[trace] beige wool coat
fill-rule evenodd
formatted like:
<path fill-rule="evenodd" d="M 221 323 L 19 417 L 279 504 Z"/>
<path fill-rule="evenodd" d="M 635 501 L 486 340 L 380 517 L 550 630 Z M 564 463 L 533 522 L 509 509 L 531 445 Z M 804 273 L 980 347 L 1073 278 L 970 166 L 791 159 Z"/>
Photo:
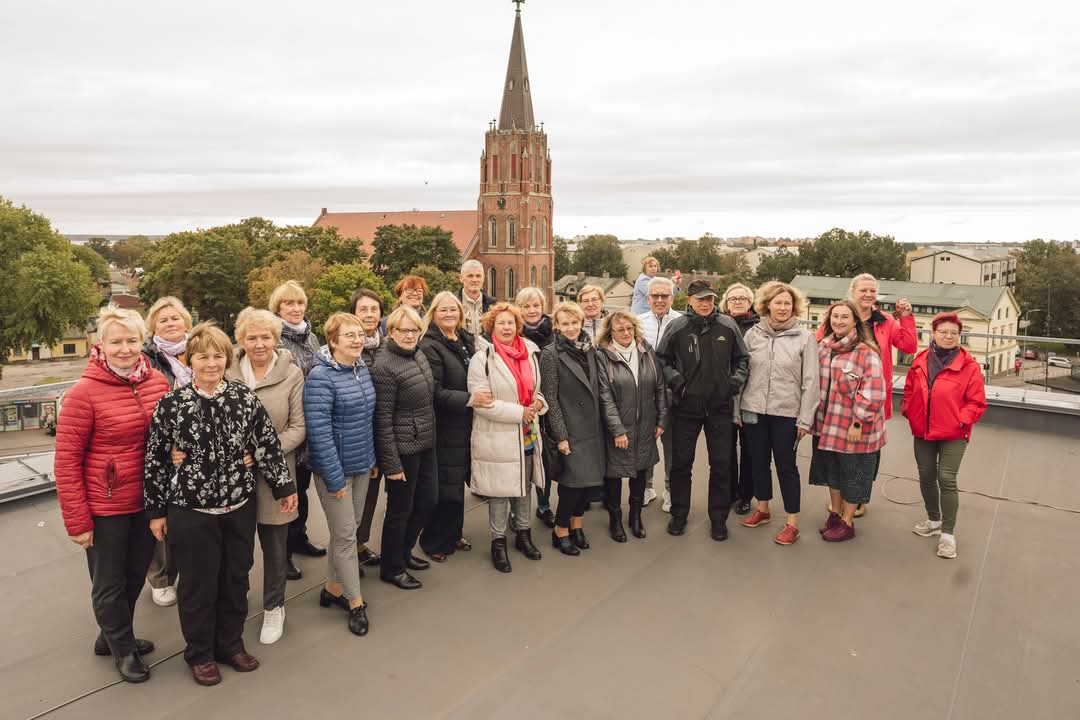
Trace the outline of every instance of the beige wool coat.
<path fill-rule="evenodd" d="M 525 464 L 527 460 L 532 463 L 534 484 L 543 488 L 542 435 L 537 427 L 537 444 L 532 456 L 525 458 L 521 426 L 524 408 L 518 403 L 517 385 L 510 370 L 502 359 L 488 343 L 477 343 L 481 347 L 472 358 L 468 371 L 468 387 L 470 395 L 482 389 L 490 391 L 494 398 L 493 406 L 488 408 L 473 407 L 473 426 L 471 440 L 471 489 L 473 493 L 487 497 L 522 497 L 531 491 L 526 481 Z M 529 352 L 535 384 L 535 396 L 543 405 L 538 415 L 547 414 L 548 406 L 541 389 L 541 377 L 538 359 L 539 349 L 533 342 L 524 339 Z"/>
<path fill-rule="evenodd" d="M 279 438 L 292 480 L 296 481 L 296 451 L 307 436 L 303 408 L 303 393 L 304 375 L 289 351 L 279 348 L 276 352 L 276 361 L 269 374 L 259 381 L 254 389 L 255 394 L 266 410 Z M 288 523 L 297 517 L 297 512 L 281 513 L 278 501 L 274 499 L 269 485 L 260 478 L 256 485 L 257 523 L 277 526 Z M 235 353 L 233 363 L 226 373 L 226 378 L 241 383 L 245 382 L 239 368 L 244 352 L 238 349 Z"/>

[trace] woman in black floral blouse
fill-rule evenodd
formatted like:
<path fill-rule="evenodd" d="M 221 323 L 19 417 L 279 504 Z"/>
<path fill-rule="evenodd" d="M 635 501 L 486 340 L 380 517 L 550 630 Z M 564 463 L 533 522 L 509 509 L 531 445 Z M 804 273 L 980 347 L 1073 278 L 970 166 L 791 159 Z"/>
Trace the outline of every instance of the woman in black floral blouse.
<path fill-rule="evenodd" d="M 297 496 L 273 424 L 253 391 L 243 384 L 224 380 L 224 373 L 234 359 L 228 336 L 207 322 L 194 328 L 188 339 L 188 357 L 194 381 L 165 395 L 154 412 L 147 445 L 144 492 L 151 530 L 157 539 L 167 541 L 182 580 L 178 588 L 179 617 L 186 643 L 185 656 L 197 683 L 210 686 L 222 681 L 216 661 L 224 662 L 240 672 L 254 671 L 260 663 L 243 648 L 242 633 L 247 611 L 248 575 L 252 565 L 256 522 L 255 479 L 267 482 L 284 513 L 296 508 Z"/>

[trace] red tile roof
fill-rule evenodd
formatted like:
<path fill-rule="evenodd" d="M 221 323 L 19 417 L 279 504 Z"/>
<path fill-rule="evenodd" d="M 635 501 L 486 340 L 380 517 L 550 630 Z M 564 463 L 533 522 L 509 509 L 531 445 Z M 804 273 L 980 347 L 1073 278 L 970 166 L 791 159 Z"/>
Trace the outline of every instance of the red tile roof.
<path fill-rule="evenodd" d="M 371 255 L 371 243 L 378 226 L 410 224 L 420 226 L 437 226 L 452 232 L 452 240 L 463 256 L 478 230 L 477 210 L 435 211 L 368 212 L 327 212 L 325 208 L 313 225 L 317 227 L 336 227 L 341 236 L 360 240 L 364 251 Z"/>

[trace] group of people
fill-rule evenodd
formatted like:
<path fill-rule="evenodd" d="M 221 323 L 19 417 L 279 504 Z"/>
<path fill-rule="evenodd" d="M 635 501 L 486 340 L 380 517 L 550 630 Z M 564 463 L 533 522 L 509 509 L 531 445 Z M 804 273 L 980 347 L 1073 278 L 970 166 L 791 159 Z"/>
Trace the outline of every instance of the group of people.
<path fill-rule="evenodd" d="M 463 535 L 465 487 L 487 502 L 492 566 L 499 572 L 512 572 L 510 545 L 532 562 L 543 557 L 532 536 L 533 507 L 559 553 L 574 557 L 591 547 L 582 522 L 592 503 L 603 503 L 612 541 L 627 543 L 622 487 L 628 483 L 628 535 L 646 538 L 642 509 L 656 496 L 652 476 L 663 449 L 668 534 L 687 532 L 696 444 L 704 431 L 709 465 L 707 510 L 712 539 L 725 541 L 732 507 L 749 529 L 770 523 L 774 462 L 786 518 L 774 541 L 786 546 L 798 541 L 801 487 L 795 452 L 804 435 L 812 435 L 810 483 L 829 487 L 829 512 L 820 532 L 827 542 L 849 541 L 872 488 L 891 410 L 892 348 L 914 353 L 917 335 L 909 304 L 902 299 L 891 316 L 878 310 L 875 278 L 861 274 L 852 282 L 850 298 L 830 305 L 816 336 L 799 324 L 806 299 L 790 284 L 732 285 L 721 295 L 702 279 L 688 283 L 686 313 L 672 309 L 676 286 L 649 257 L 645 313 L 605 308 L 603 289 L 589 285 L 548 313 L 544 291 L 526 287 L 509 303 L 483 292 L 484 267 L 473 259 L 462 265 L 460 293 L 440 292 L 430 299 L 424 278 L 408 275 L 394 286 L 397 302 L 385 317 L 380 295 L 362 287 L 322 326 L 323 345 L 307 318 L 307 295 L 291 280 L 274 290 L 266 309 L 248 307 L 236 319 L 233 339 L 211 323 L 196 324 L 179 298 L 161 297 L 144 318 L 132 311 L 103 307 L 98 319 L 99 338 L 82 379 L 66 394 L 58 424 L 55 472 L 62 514 L 71 539 L 86 550 L 94 612 L 100 629 L 94 652 L 112 656 L 123 680 L 142 683 L 151 675 L 143 658 L 155 648 L 133 632 L 134 605 L 149 574 L 156 604 L 177 604 L 193 679 L 204 686 L 221 682 L 219 662 L 243 673 L 259 667 L 242 640 L 256 536 L 263 554 L 263 622 L 259 642 L 274 643 L 284 634 L 286 581 L 301 577 L 293 553 L 328 557 L 319 605 L 344 611 L 349 632 L 365 636 L 370 624 L 361 581 L 365 567 L 378 568 L 379 579 L 407 591 L 423 587 L 415 574 L 473 547 Z M 986 407 L 978 365 L 960 345 L 963 322 L 953 313 L 934 318 L 931 347 L 916 357 L 907 376 L 902 410 L 911 423 L 927 518 L 913 528 L 918 535 L 939 536 L 938 555 L 955 558 L 956 474 L 972 428 Z M 307 537 L 307 494 L 311 484 L 323 508 L 330 541 L 324 550 Z M 379 554 L 368 547 L 380 489 L 387 493 Z"/>

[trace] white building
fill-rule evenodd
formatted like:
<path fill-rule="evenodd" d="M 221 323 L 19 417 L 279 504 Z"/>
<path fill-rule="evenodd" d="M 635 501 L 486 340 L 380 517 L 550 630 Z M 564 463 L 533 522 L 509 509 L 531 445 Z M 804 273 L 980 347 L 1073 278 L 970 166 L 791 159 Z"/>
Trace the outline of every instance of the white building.
<path fill-rule="evenodd" d="M 914 282 L 990 286 L 1011 286 L 1015 285 L 1016 261 L 1005 248 L 930 247 L 923 250 L 923 254 L 910 258 L 910 280 Z"/>

